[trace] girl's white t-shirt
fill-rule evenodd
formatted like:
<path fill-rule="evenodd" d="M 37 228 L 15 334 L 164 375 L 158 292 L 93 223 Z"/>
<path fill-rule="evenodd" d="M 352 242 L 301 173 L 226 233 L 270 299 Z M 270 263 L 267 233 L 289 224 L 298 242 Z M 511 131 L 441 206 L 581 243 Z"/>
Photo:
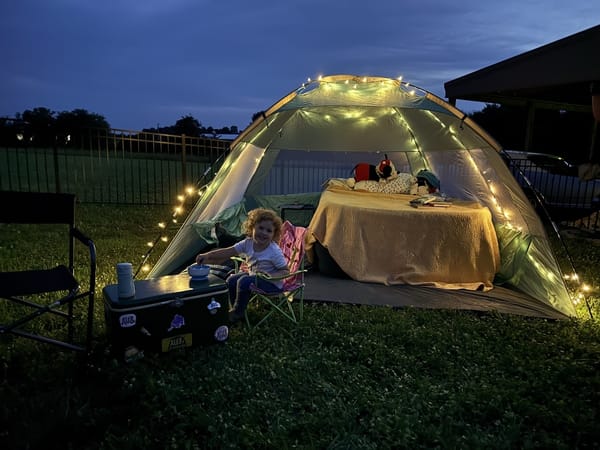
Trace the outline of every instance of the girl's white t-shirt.
<path fill-rule="evenodd" d="M 252 238 L 247 238 L 235 244 L 234 248 L 239 255 L 245 258 L 249 274 L 254 274 L 260 272 L 271 274 L 279 270 L 287 269 L 287 262 L 280 247 L 276 243 L 272 242 L 263 250 L 258 252 L 254 251 Z M 271 282 L 281 288 L 283 284 L 282 280 L 277 281 Z"/>

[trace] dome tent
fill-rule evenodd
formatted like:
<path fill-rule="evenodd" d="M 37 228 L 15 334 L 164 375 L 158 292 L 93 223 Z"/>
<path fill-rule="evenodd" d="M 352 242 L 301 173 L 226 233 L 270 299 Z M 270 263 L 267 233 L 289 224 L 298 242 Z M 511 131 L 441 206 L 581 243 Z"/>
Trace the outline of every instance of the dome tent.
<path fill-rule="evenodd" d="M 380 77 L 358 77 L 350 75 L 333 75 L 305 83 L 269 108 L 232 142 L 230 154 L 191 212 L 181 228 L 150 273 L 149 277 L 173 274 L 183 269 L 203 248 L 218 243 L 216 224 L 232 234 L 238 234 L 246 211 L 257 206 L 276 207 L 285 203 L 317 204 L 325 181 L 331 178 L 347 178 L 358 161 L 379 161 L 385 153 L 399 171 L 415 174 L 424 169 L 434 172 L 441 181 L 442 191 L 450 197 L 476 201 L 490 208 L 498 238 L 502 263 L 495 281 L 514 290 L 534 311 L 541 304 L 547 317 L 575 316 L 575 311 L 542 223 L 499 155 L 500 145 L 462 112 L 436 96 L 399 80 Z"/>

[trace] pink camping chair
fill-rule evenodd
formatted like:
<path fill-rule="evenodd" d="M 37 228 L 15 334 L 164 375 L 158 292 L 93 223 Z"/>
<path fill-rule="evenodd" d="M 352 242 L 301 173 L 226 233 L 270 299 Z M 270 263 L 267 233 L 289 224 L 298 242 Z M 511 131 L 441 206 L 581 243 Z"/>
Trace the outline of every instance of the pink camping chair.
<path fill-rule="evenodd" d="M 304 282 L 304 275 L 306 271 L 303 267 L 304 253 L 304 241 L 307 230 L 305 227 L 295 226 L 288 221 L 284 221 L 282 228 L 281 238 L 279 244 L 288 263 L 289 274 L 282 277 L 271 277 L 267 275 L 256 275 L 267 280 L 283 280 L 283 288 L 281 292 L 271 293 L 266 292 L 253 285 L 251 287 L 252 295 L 249 304 L 254 302 L 263 303 L 269 306 L 269 312 L 253 326 L 258 326 L 266 320 L 274 313 L 280 313 L 294 323 L 298 323 L 303 318 Z M 248 308 L 246 308 L 245 319 L 248 327 L 252 328 L 248 315 Z M 298 304 L 298 314 L 294 310 L 294 303 Z"/>

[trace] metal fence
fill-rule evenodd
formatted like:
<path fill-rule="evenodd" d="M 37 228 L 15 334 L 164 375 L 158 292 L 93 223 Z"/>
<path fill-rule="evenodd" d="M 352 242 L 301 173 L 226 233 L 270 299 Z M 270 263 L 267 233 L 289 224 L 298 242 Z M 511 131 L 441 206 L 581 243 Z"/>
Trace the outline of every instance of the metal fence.
<path fill-rule="evenodd" d="M 39 192 L 67 192 L 76 194 L 79 201 L 86 203 L 157 204 L 171 205 L 188 186 L 197 187 L 211 180 L 230 148 L 231 140 L 193 137 L 116 129 L 90 129 L 79 133 L 70 140 L 58 137 L 52 146 L 36 146 L 26 140 L 0 145 L 0 190 L 9 190 Z M 585 229 L 597 233 L 600 229 L 599 207 L 600 181 L 581 182 L 571 168 L 561 167 L 561 160 L 535 159 L 529 154 L 524 157 L 507 159 L 507 163 L 513 174 L 528 193 L 533 188 L 544 202 L 553 219 L 562 225 Z M 293 179 L 293 168 L 285 167 L 282 176 L 287 180 Z M 271 177 L 278 175 L 276 170 Z"/>
<path fill-rule="evenodd" d="M 571 165 L 560 157 L 545 154 L 507 151 L 503 155 L 510 170 L 542 217 L 547 214 L 563 228 L 570 227 L 584 229 L 597 234 L 600 230 L 600 180 L 594 180 L 584 181 L 579 178 L 577 166 Z"/>
<path fill-rule="evenodd" d="M 224 156 L 228 152 L 231 141 L 227 140 L 114 129 L 88 129 L 71 139 L 62 138 L 50 147 L 37 147 L 25 141 L 14 145 L 0 146 L 0 190 L 9 190 L 39 192 L 67 192 L 76 194 L 79 201 L 86 203 L 156 204 L 171 204 L 187 187 L 209 181 L 216 172 Z"/>

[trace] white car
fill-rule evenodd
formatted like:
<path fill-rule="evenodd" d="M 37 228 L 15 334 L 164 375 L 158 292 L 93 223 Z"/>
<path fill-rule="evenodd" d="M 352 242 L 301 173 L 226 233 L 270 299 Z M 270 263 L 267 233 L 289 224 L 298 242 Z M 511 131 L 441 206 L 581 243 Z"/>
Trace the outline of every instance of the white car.
<path fill-rule="evenodd" d="M 529 196 L 533 187 L 553 215 L 557 217 L 564 216 L 574 217 L 579 215 L 581 216 L 600 209 L 600 180 L 583 181 L 578 176 L 578 167 L 559 156 L 549 154 L 507 150 L 503 150 L 503 156 L 512 173 Z"/>

